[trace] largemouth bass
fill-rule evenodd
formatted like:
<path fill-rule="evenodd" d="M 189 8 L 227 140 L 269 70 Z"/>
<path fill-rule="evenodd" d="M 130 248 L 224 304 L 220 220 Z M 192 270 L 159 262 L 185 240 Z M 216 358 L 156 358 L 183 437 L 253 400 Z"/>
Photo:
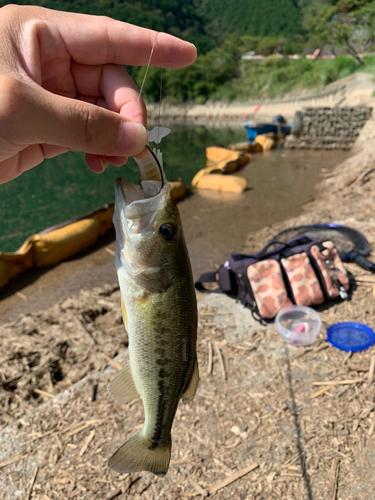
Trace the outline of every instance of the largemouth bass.
<path fill-rule="evenodd" d="M 194 398 L 198 382 L 198 370 L 196 350 L 197 308 L 190 262 L 182 230 L 179 212 L 170 195 L 170 186 L 156 181 L 144 181 L 141 188 L 123 179 L 117 179 L 115 187 L 116 264 L 122 299 L 122 309 L 125 326 L 129 336 L 129 361 L 111 382 L 108 389 L 112 397 L 120 402 L 126 402 L 141 395 L 143 401 L 145 420 L 142 430 L 128 440 L 109 460 L 109 466 L 122 474 L 146 470 L 162 476 L 168 471 L 171 453 L 171 428 L 180 398 L 186 404 Z"/>

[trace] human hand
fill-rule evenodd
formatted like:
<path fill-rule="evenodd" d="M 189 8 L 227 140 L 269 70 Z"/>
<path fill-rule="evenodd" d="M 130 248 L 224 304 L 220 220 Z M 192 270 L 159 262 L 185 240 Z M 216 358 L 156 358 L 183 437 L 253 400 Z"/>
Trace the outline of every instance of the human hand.
<path fill-rule="evenodd" d="M 86 163 L 93 172 L 100 173 L 111 163 L 117 166 L 124 165 L 128 156 L 136 155 L 143 151 L 147 143 L 146 120 L 146 109 L 137 87 L 122 65 L 147 65 L 157 32 L 107 18 L 50 10 L 38 7 L 10 5 L 0 8 L 0 184 L 8 181 L 42 162 L 46 158 L 54 157 L 71 149 L 86 152 Z M 196 57 L 196 48 L 191 44 L 164 33 L 158 33 L 151 64 L 158 67 L 183 67 L 192 64 Z"/>

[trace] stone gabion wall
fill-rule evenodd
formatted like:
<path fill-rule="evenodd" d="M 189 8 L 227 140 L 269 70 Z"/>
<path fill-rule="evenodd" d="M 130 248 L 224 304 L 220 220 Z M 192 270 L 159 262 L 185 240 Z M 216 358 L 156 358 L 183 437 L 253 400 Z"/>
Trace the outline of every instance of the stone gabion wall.
<path fill-rule="evenodd" d="M 358 107 L 310 108 L 305 108 L 302 113 L 301 118 L 301 126 L 298 135 L 292 134 L 286 138 L 285 147 L 296 149 L 333 149 L 348 150 L 352 147 L 362 128 L 371 115 L 372 108 L 364 106 L 356 106 Z"/>

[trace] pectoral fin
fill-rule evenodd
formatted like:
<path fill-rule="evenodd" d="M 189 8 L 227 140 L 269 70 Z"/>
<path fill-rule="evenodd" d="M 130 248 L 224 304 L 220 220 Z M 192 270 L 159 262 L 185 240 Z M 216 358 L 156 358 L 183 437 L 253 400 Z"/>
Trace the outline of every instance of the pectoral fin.
<path fill-rule="evenodd" d="M 190 381 L 185 390 L 182 396 L 182 400 L 184 404 L 188 404 L 189 403 L 194 399 L 197 389 L 199 379 L 199 375 L 198 366 L 197 360 L 195 360 L 193 371 Z"/>
<path fill-rule="evenodd" d="M 108 387 L 108 391 L 111 397 L 120 403 L 126 403 L 138 397 L 139 393 L 134 382 L 133 376 L 131 370 L 130 362 L 128 361 L 124 367 L 118 372 L 110 383 Z"/>

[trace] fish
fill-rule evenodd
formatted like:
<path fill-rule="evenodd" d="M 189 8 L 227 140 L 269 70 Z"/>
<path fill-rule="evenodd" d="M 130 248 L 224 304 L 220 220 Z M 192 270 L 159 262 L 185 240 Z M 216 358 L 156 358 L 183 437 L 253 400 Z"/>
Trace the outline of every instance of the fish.
<path fill-rule="evenodd" d="M 109 394 L 118 402 L 125 403 L 141 395 L 145 418 L 143 428 L 120 447 L 109 460 L 108 466 L 119 473 L 148 471 L 163 477 L 168 471 L 172 446 L 171 429 L 180 399 L 186 404 L 192 401 L 197 389 L 199 377 L 196 347 L 197 337 L 197 306 L 191 267 L 178 209 L 171 198 L 171 186 L 165 182 L 164 173 L 156 174 L 141 168 L 142 177 L 147 176 L 138 186 L 124 179 L 117 179 L 115 183 L 115 201 L 114 222 L 116 233 L 116 253 L 115 260 L 121 294 L 122 315 L 129 338 L 129 361 L 116 375 L 108 387 Z M 151 165 L 152 160 L 150 156 L 142 163 Z"/>

